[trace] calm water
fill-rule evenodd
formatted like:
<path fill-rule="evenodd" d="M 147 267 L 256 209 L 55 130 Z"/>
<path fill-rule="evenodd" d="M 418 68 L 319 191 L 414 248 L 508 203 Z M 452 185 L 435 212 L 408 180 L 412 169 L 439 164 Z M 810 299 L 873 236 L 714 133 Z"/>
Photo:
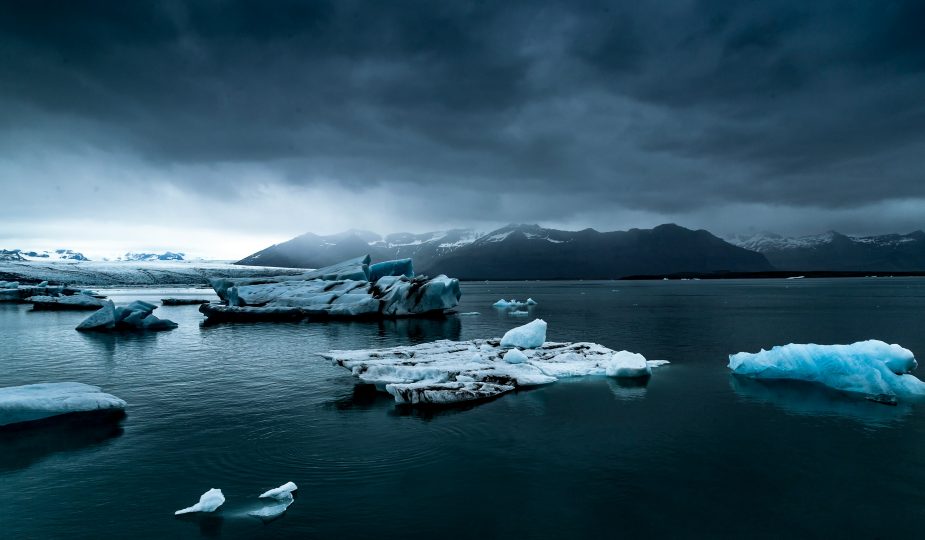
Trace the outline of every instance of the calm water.
<path fill-rule="evenodd" d="M 847 399 L 809 386 L 756 384 L 732 379 L 725 368 L 727 354 L 791 342 L 845 343 L 870 338 L 899 343 L 925 357 L 925 279 L 497 283 L 464 284 L 461 312 L 480 311 L 481 316 L 371 323 L 238 324 L 204 327 L 196 306 L 160 307 L 156 313 L 180 323 L 176 331 L 140 336 L 87 335 L 72 330 L 86 313 L 29 312 L 26 306 L 0 304 L 0 386 L 71 380 L 99 385 L 131 404 L 121 427 L 64 425 L 32 432 L 0 433 L 0 538 L 283 538 L 287 537 L 354 538 L 429 537 L 456 538 L 615 536 L 707 537 L 919 537 L 925 524 L 925 404 L 907 403 L 894 407 Z M 550 340 L 587 340 L 673 362 L 657 370 L 646 387 L 625 386 L 607 378 L 567 380 L 462 410 L 418 414 L 395 409 L 389 397 L 372 393 L 315 354 L 320 351 L 495 336 L 527 320 L 504 316 L 489 307 L 498 297 L 538 300 L 532 314 L 548 321 Z M 266 525 L 244 514 L 262 491 L 291 480 L 299 485 L 298 497 L 285 516 Z M 207 519 L 174 519 L 173 511 L 193 503 L 210 487 L 222 488 L 228 500 L 220 513 Z M 111 290 L 116 302 L 166 296 L 163 290 Z"/>

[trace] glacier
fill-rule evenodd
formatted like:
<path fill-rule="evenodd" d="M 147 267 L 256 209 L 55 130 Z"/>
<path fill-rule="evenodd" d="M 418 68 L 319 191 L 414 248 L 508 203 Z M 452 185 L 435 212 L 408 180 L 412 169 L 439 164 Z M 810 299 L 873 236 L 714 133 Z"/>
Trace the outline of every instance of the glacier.
<path fill-rule="evenodd" d="M 911 374 L 918 365 L 912 352 L 896 344 L 890 344 L 877 340 L 868 340 L 846 345 L 792 344 L 778 346 L 755 353 L 741 352 L 729 356 L 728 366 L 734 374 L 757 379 L 791 379 L 817 383 L 843 392 L 862 395 L 875 400 L 891 404 L 898 397 L 904 397 L 925 395 L 925 383 Z"/>
<path fill-rule="evenodd" d="M 203 304 L 199 310 L 211 320 L 256 320 L 297 319 L 311 317 L 397 317 L 442 314 L 457 305 L 461 294 L 458 281 L 441 274 L 431 279 L 424 276 L 414 276 L 410 258 L 370 265 L 370 257 L 366 255 L 324 268 L 293 276 L 280 276 L 238 279 L 213 279 L 211 285 L 223 303 Z"/>
<path fill-rule="evenodd" d="M 60 382 L 58 383 L 42 383 L 0 388 L 0 426 L 33 421 L 71 413 L 84 413 L 102 411 L 118 412 L 125 410 L 126 402 L 112 395 L 102 392 L 99 387 L 75 382 Z"/>
<path fill-rule="evenodd" d="M 628 378 L 648 377 L 653 367 L 664 365 L 667 361 L 646 361 L 642 355 L 621 351 L 615 351 L 599 344 L 584 342 L 569 343 L 545 342 L 526 348 L 504 345 L 500 338 L 463 341 L 441 340 L 424 344 L 380 349 L 330 351 L 321 355 L 336 365 L 348 369 L 359 380 L 391 395 L 397 404 L 414 405 L 445 405 L 489 399 L 519 388 L 548 384 L 565 377 L 590 376 L 606 376 Z M 541 334 L 545 336 L 546 324 L 534 321 L 522 333 L 532 339 Z"/>
<path fill-rule="evenodd" d="M 157 306 L 143 301 L 135 301 L 123 307 L 116 307 L 111 300 L 104 300 L 102 308 L 92 314 L 75 328 L 79 331 L 113 331 L 136 330 L 155 331 L 172 330 L 179 326 L 171 320 L 157 318 L 153 313 Z"/>
<path fill-rule="evenodd" d="M 225 498 L 221 490 L 213 487 L 203 494 L 197 503 L 189 507 L 175 511 L 175 515 L 180 515 L 189 513 L 202 512 L 208 513 L 213 512 L 221 506 L 225 502 Z"/>

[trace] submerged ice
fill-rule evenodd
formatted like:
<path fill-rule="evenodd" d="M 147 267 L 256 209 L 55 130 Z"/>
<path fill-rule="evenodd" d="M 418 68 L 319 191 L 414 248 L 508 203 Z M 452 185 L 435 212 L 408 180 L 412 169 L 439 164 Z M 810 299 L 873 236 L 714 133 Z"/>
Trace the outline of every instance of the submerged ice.
<path fill-rule="evenodd" d="M 414 405 L 447 404 L 491 398 L 518 388 L 552 383 L 560 378 L 577 376 L 646 377 L 651 373 L 651 368 L 668 362 L 662 361 L 648 362 L 642 355 L 610 349 L 599 344 L 583 342 L 575 343 L 544 342 L 547 324 L 540 319 L 508 332 L 514 337 L 505 342 L 501 339 L 478 339 L 460 342 L 444 340 L 412 346 L 350 351 L 331 351 L 322 355 L 334 363 L 350 370 L 354 376 L 392 395 L 397 403 Z"/>
<path fill-rule="evenodd" d="M 125 401 L 107 393 L 103 393 L 99 387 L 75 382 L 62 382 L 58 383 L 46 383 L 0 388 L 0 426 L 38 420 L 64 414 L 103 411 L 122 411 L 126 405 Z"/>
<path fill-rule="evenodd" d="M 294 501 L 293 492 L 298 489 L 296 484 L 290 481 L 280 487 L 269 490 L 260 495 L 259 498 L 264 499 L 268 499 L 272 502 L 258 509 L 248 512 L 249 515 L 262 519 L 266 521 L 277 518 L 283 514 Z"/>
<path fill-rule="evenodd" d="M 875 397 L 881 400 L 885 398 L 918 395 L 925 395 L 925 383 L 910 373 L 918 366 L 912 352 L 898 345 L 875 340 L 869 340 L 848 345 L 791 344 L 775 347 L 755 353 L 740 352 L 729 356 L 729 367 L 735 374 L 758 379 L 792 379 L 818 383 L 841 391 Z"/>
<path fill-rule="evenodd" d="M 410 258 L 370 265 L 370 259 L 368 255 L 296 276 L 281 276 L 262 278 L 212 280 L 212 286 L 224 304 L 204 304 L 199 310 L 209 318 L 226 319 L 261 319 L 298 318 L 314 316 L 350 317 L 393 317 L 423 315 L 441 313 L 456 306 L 460 297 L 459 281 L 443 275 L 433 277 L 415 276 Z"/>

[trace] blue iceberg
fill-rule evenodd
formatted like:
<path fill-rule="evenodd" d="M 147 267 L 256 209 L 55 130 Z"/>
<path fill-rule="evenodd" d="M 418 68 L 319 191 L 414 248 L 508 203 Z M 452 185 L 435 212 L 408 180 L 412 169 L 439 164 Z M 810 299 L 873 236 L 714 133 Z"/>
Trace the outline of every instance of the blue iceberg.
<path fill-rule="evenodd" d="M 918 366 L 912 352 L 896 344 L 888 344 L 875 339 L 846 345 L 789 344 L 754 353 L 741 352 L 729 356 L 729 367 L 734 374 L 757 379 L 784 379 L 808 381 L 824 385 L 837 390 L 857 394 L 888 403 L 894 402 L 897 397 L 925 395 L 925 383 L 910 373 Z"/>

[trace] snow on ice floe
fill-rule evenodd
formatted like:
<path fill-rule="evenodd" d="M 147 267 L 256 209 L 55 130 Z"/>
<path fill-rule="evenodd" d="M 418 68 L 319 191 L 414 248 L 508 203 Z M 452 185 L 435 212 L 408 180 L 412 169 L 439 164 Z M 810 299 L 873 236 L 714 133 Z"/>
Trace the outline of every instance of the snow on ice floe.
<path fill-rule="evenodd" d="M 331 351 L 322 355 L 334 363 L 350 370 L 354 376 L 392 395 L 397 403 L 413 405 L 441 405 L 492 398 L 518 388 L 552 383 L 560 378 L 582 376 L 647 377 L 653 367 L 667 363 L 663 361 L 648 362 L 640 355 L 623 351 L 616 351 L 595 343 L 580 342 L 576 343 L 535 342 L 537 337 L 545 338 L 546 324 L 539 319 L 521 327 L 514 335 L 533 348 L 503 344 L 501 339 L 478 339 L 460 342 L 444 340 L 412 346 L 350 351 Z"/>
<path fill-rule="evenodd" d="M 315 316 L 344 317 L 393 317 L 441 314 L 457 305 L 461 294 L 458 280 L 442 275 L 429 279 L 424 276 L 414 276 L 410 258 L 371 265 L 368 255 L 300 275 L 241 279 L 212 279 L 212 286 L 224 304 L 203 304 L 199 310 L 211 319 L 291 319 Z"/>
<path fill-rule="evenodd" d="M 126 405 L 125 401 L 109 394 L 103 393 L 99 387 L 75 382 L 63 382 L 59 383 L 46 383 L 0 388 L 0 426 L 38 420 L 65 414 L 104 411 L 122 411 Z"/>
<path fill-rule="evenodd" d="M 910 373 L 918 366 L 912 352 L 898 345 L 875 340 L 869 340 L 848 345 L 791 344 L 775 347 L 755 353 L 740 352 L 729 356 L 729 367 L 735 374 L 758 379 L 792 379 L 818 383 L 840 391 L 864 395 L 878 401 L 891 402 L 897 397 L 925 395 L 925 383 Z"/>
<path fill-rule="evenodd" d="M 75 328 L 80 331 L 110 331 L 137 330 L 158 331 L 175 329 L 179 326 L 173 321 L 156 317 L 153 313 L 157 306 L 143 301 L 135 301 L 123 307 L 116 307 L 111 300 L 104 300 L 102 308 L 92 314 Z"/>
<path fill-rule="evenodd" d="M 213 512 L 221 506 L 225 502 L 225 498 L 221 490 L 216 488 L 212 488 L 203 494 L 197 503 L 189 507 L 175 511 L 175 515 L 180 515 L 190 513 L 203 512 L 208 513 Z"/>

